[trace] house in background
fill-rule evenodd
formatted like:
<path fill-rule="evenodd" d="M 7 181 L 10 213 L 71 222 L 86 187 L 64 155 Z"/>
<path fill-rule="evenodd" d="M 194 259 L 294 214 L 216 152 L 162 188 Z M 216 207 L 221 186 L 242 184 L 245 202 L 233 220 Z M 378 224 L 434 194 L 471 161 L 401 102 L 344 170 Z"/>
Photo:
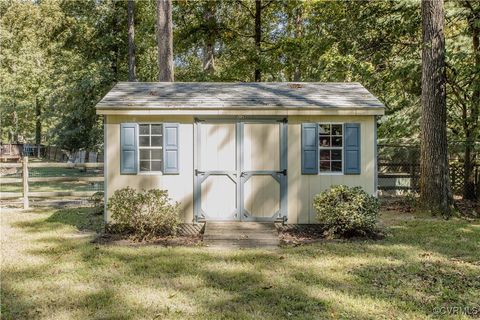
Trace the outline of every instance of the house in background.
<path fill-rule="evenodd" d="M 96 106 L 97 114 L 104 116 L 105 130 L 105 195 L 107 200 L 117 190 L 128 186 L 138 189 L 160 188 L 168 190 L 170 197 L 180 203 L 185 223 L 213 220 L 267 221 L 283 220 L 288 223 L 316 223 L 315 214 L 312 204 L 315 195 L 333 185 L 360 186 L 370 194 L 376 194 L 376 117 L 384 114 L 384 105 L 359 83 L 124 83 L 116 85 Z M 105 219 L 109 221 L 109 213 L 105 211 Z"/>

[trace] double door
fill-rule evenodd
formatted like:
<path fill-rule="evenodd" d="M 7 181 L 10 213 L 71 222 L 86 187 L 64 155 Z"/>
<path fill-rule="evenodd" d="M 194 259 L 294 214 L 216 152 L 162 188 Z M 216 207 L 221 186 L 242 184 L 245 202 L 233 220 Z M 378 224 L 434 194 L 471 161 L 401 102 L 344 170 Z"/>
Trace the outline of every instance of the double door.
<path fill-rule="evenodd" d="M 287 167 L 286 120 L 263 120 L 233 121 L 196 121 L 196 128 L 195 195 L 195 213 L 197 220 L 229 220 L 252 221 L 272 221 L 286 218 Z"/>

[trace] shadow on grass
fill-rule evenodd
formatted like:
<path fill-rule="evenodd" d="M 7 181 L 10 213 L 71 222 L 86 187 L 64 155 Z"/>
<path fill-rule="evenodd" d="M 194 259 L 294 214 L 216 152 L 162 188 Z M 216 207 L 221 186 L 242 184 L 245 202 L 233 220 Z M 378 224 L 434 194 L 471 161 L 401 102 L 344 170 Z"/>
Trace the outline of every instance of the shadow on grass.
<path fill-rule="evenodd" d="M 46 219 L 42 218 L 34 220 L 16 222 L 12 226 L 24 229 L 24 231 L 31 233 L 50 231 L 66 226 L 70 226 L 74 227 L 80 231 L 91 231 L 100 232 L 104 227 L 102 211 L 101 213 L 98 208 L 86 207 L 80 207 L 78 208 L 69 208 L 57 209 Z"/>
<path fill-rule="evenodd" d="M 136 318 L 168 318 L 201 319 L 222 318 L 303 319 L 346 318 L 369 319 L 376 317 L 391 318 L 425 318 L 432 314 L 433 308 L 442 305 L 474 307 L 480 287 L 480 265 L 473 263 L 479 260 L 478 243 L 480 228 L 462 221 L 431 221 L 424 223 L 417 221 L 403 223 L 397 228 L 392 228 L 390 236 L 381 241 L 362 241 L 328 242 L 295 248 L 284 248 L 274 252 L 258 250 L 210 251 L 204 248 L 112 247 L 93 244 L 87 239 L 72 239 L 46 233 L 62 226 L 72 226 L 78 229 L 94 228 L 96 219 L 86 208 L 73 212 L 62 208 L 45 219 L 17 223 L 20 232 L 37 233 L 39 246 L 27 250 L 30 255 L 42 259 L 43 263 L 2 270 L 2 303 L 6 309 L 6 319 L 34 318 L 58 313 L 73 317 L 129 319 Z"/>

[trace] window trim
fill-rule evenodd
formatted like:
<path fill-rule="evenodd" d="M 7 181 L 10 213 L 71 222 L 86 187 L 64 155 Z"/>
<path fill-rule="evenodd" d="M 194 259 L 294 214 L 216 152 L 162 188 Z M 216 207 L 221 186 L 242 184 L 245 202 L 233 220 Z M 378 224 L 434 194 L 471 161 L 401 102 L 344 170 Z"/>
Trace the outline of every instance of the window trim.
<path fill-rule="evenodd" d="M 322 147 L 320 146 L 320 142 L 318 142 L 318 164 L 317 162 L 318 170 L 318 175 L 327 176 L 341 176 L 345 175 L 344 170 L 344 165 L 345 157 L 344 159 L 345 149 L 345 140 L 344 142 L 345 136 L 345 123 L 343 122 L 319 122 L 317 123 L 318 127 L 318 133 L 317 140 L 319 139 L 320 135 L 320 125 L 341 125 L 342 127 L 342 147 Z M 324 171 L 322 172 L 320 168 L 320 163 L 321 159 L 320 156 L 320 152 L 322 149 L 325 150 L 333 150 L 331 149 L 341 150 L 342 154 L 341 167 L 341 171 L 330 171 L 328 172 Z M 328 160 L 331 161 L 333 160 Z"/>
<path fill-rule="evenodd" d="M 144 125 L 146 124 L 151 125 L 158 124 L 162 125 L 162 145 L 161 149 L 157 148 L 147 147 L 149 150 L 154 149 L 158 149 L 161 150 L 162 157 L 161 161 L 161 165 L 162 169 L 163 169 L 164 163 L 163 155 L 164 147 L 163 142 L 164 144 L 164 122 L 152 122 L 148 121 L 144 122 L 139 122 L 137 121 L 138 130 L 137 139 L 137 159 L 138 163 L 137 170 L 137 175 L 164 175 L 163 171 L 164 170 L 156 171 L 141 171 L 140 168 L 140 145 L 139 141 L 140 137 L 140 125 Z M 150 132 L 150 136 L 151 138 L 151 134 Z"/>

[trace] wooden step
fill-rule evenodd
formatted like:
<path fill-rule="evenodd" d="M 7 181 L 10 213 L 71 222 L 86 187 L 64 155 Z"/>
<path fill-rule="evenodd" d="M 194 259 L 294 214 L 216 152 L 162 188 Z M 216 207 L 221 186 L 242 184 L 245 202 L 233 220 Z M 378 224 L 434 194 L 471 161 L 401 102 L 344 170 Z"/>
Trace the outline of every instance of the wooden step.
<path fill-rule="evenodd" d="M 217 222 L 208 222 L 209 227 L 210 226 L 221 227 L 229 227 L 248 228 L 271 228 L 273 224 L 274 223 L 256 222 L 221 222 L 215 221 Z"/>
<path fill-rule="evenodd" d="M 213 234 L 209 233 L 208 234 L 204 234 L 203 239 L 206 240 L 242 240 L 263 239 L 277 239 L 278 237 L 278 233 L 274 234 L 271 233 L 265 234 L 258 233 L 254 234 L 240 234 L 236 233 L 230 234 L 221 234 L 217 233 Z"/>
<path fill-rule="evenodd" d="M 216 222 L 206 222 L 203 238 L 204 244 L 209 247 L 216 248 L 265 248 L 270 249 L 277 248 L 279 243 L 278 232 L 274 224 L 274 223 L 240 222 Z"/>

